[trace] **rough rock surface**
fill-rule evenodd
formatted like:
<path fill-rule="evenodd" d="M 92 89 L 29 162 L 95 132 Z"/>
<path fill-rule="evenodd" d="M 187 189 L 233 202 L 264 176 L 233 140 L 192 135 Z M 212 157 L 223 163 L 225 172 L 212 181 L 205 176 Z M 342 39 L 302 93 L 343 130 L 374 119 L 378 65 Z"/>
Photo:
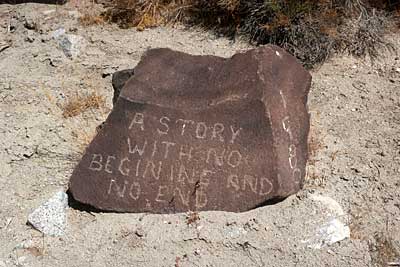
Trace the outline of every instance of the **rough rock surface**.
<path fill-rule="evenodd" d="M 91 144 L 71 177 L 70 189 L 75 199 L 103 210 L 166 213 L 194 210 L 222 210 L 240 212 L 260 206 L 270 199 L 282 199 L 296 192 L 302 187 L 307 157 L 307 140 L 309 128 L 309 115 L 307 111 L 307 97 L 310 86 L 311 77 L 293 57 L 278 47 L 266 46 L 243 53 L 239 53 L 228 59 L 212 56 L 194 56 L 168 49 L 157 49 L 149 50 L 135 69 L 135 75 L 127 81 L 111 114 Z M 125 76 L 133 75 L 128 71 Z"/>

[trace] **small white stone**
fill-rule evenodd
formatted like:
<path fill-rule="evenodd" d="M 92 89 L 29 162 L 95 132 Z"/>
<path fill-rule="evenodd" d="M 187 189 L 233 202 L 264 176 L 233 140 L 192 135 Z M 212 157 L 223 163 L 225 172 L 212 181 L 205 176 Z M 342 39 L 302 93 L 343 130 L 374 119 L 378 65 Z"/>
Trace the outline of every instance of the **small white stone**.
<path fill-rule="evenodd" d="M 61 191 L 57 193 L 45 203 L 32 212 L 28 217 L 28 222 L 36 229 L 45 234 L 53 236 L 60 236 L 64 234 L 66 225 L 66 216 L 65 211 L 68 204 L 68 197 L 66 193 Z"/>
<path fill-rule="evenodd" d="M 26 256 L 22 256 L 17 259 L 19 265 L 20 264 L 24 264 L 24 263 L 26 260 Z"/>
<path fill-rule="evenodd" d="M 350 228 L 343 223 L 337 219 L 333 219 L 318 229 L 316 236 L 309 240 L 303 241 L 303 243 L 309 243 L 308 247 L 314 249 L 321 249 L 322 247 L 329 246 L 335 243 L 343 240 L 350 237 Z"/>
<path fill-rule="evenodd" d="M 64 28 L 60 28 L 56 30 L 51 34 L 52 38 L 56 39 L 62 36 L 63 35 L 65 35 L 65 30 Z"/>
<path fill-rule="evenodd" d="M 32 240 L 26 240 L 16 246 L 15 248 L 20 249 L 27 249 L 33 247 L 34 244 Z"/>
<path fill-rule="evenodd" d="M 46 10 L 42 12 L 43 14 L 44 15 L 48 15 L 55 12 L 57 10 Z"/>
<path fill-rule="evenodd" d="M 80 36 L 71 34 L 64 34 L 57 38 L 60 47 L 63 51 L 66 56 L 70 58 L 76 58 L 80 53 L 82 49 L 86 46 L 84 38 Z"/>
<path fill-rule="evenodd" d="M 350 237 L 350 228 L 339 219 L 345 217 L 345 213 L 343 209 L 337 201 L 330 197 L 317 194 L 311 194 L 310 197 L 313 201 L 320 203 L 324 209 L 324 210 L 328 212 L 328 217 L 325 223 L 317 227 L 316 233 L 312 234 L 311 238 L 301 241 L 302 243 L 306 243 L 308 248 L 316 249 L 320 249 L 326 246 L 329 246 L 335 243 Z"/>

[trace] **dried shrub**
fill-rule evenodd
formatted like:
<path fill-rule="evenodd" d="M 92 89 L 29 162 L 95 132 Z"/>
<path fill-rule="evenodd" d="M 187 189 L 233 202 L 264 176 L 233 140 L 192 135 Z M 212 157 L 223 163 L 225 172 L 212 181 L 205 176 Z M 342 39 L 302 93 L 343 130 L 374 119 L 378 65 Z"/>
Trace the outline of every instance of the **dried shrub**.
<path fill-rule="evenodd" d="M 184 1 L 160 0 L 112 0 L 112 8 L 107 10 L 103 15 L 109 21 L 116 23 L 122 27 L 122 28 L 135 27 L 139 30 L 144 30 L 145 28 L 149 28 L 166 24 L 170 22 L 178 19 L 184 6 Z"/>
<path fill-rule="evenodd" d="M 191 225 L 197 223 L 200 219 L 198 212 L 190 212 L 186 217 L 187 222 L 186 220 L 187 225 Z"/>
<path fill-rule="evenodd" d="M 351 54 L 359 57 L 370 56 L 371 58 L 375 58 L 379 55 L 379 51 L 384 48 L 388 49 L 392 49 L 391 45 L 385 41 L 383 37 L 388 22 L 384 13 L 373 10 L 370 15 L 368 11 L 364 10 L 357 19 L 351 19 L 347 21 L 345 25 L 341 27 L 340 40 L 340 45 L 343 50 L 347 51 Z"/>
<path fill-rule="evenodd" d="M 77 3 L 77 7 L 79 11 L 82 15 L 79 17 L 79 21 L 83 26 L 87 26 L 98 25 L 105 23 L 105 21 L 98 6 L 96 6 L 94 0 L 83 0 L 85 1 L 80 1 Z"/>
<path fill-rule="evenodd" d="M 105 98 L 95 93 L 91 93 L 91 94 L 85 96 L 81 96 L 77 95 L 69 99 L 69 100 L 62 108 L 63 113 L 62 114 L 64 118 L 74 117 L 80 114 L 89 109 L 94 108 L 99 109 L 97 108 L 104 107 L 105 105 Z"/>
<path fill-rule="evenodd" d="M 297 57 L 307 68 L 323 62 L 334 52 L 348 52 L 356 56 L 367 56 L 376 57 L 380 47 L 387 47 L 383 39 L 385 28 L 389 12 L 399 11 L 400 1 L 396 0 L 307 0 L 303 1 L 293 0 L 250 0 L 246 1 L 242 0 L 111 0 L 111 8 L 104 14 L 107 20 L 117 23 L 122 27 L 137 27 L 139 30 L 178 21 L 182 22 L 188 25 L 198 25 L 222 35 L 230 37 L 241 36 L 245 38 L 250 42 L 258 45 L 271 43 L 281 46 Z"/>

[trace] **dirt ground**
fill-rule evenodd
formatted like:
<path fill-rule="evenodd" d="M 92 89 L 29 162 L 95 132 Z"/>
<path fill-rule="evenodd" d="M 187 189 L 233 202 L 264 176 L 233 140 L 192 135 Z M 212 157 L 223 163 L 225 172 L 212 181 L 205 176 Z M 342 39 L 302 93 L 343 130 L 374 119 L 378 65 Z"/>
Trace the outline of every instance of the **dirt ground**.
<path fill-rule="evenodd" d="M 236 52 L 252 47 L 239 41 L 233 42 L 196 29 L 170 28 L 147 29 L 141 32 L 131 29 L 123 30 L 110 25 L 83 26 L 79 21 L 80 12 L 70 4 L 59 6 L 28 3 L 17 5 L 0 5 L 0 266 L 262 266 L 386 266 L 400 261 L 400 61 L 397 56 L 400 40 L 399 33 L 391 33 L 386 36 L 394 45 L 396 51 L 384 53 L 374 64 L 347 56 L 335 57 L 312 72 L 313 82 L 309 97 L 309 110 L 312 115 L 311 152 L 305 188 L 297 194 L 275 205 L 263 207 L 241 214 L 222 212 L 202 212 L 198 214 L 175 214 L 169 215 L 94 213 L 68 208 L 66 234 L 60 237 L 45 236 L 26 224 L 28 215 L 59 190 L 66 190 L 70 174 L 95 132 L 95 128 L 106 118 L 112 107 L 111 74 L 117 70 L 135 67 L 146 48 L 167 47 L 193 54 L 208 54 L 229 57 Z M 89 109 L 76 116 L 66 118 L 62 115 L 66 104 L 78 96 L 83 97 L 93 93 L 106 99 L 99 109 Z M 82 37 L 80 54 L 72 59 L 66 57 L 52 36 L 59 28 Z M 321 229 L 334 218 L 350 228 L 350 237 L 332 244 L 321 240 Z"/>

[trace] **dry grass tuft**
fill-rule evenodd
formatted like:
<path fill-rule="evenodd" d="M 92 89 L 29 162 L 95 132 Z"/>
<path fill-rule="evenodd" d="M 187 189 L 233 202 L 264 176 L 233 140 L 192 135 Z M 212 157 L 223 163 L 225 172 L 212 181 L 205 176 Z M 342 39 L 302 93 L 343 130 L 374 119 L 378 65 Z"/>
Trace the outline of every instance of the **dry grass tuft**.
<path fill-rule="evenodd" d="M 99 109 L 97 108 L 104 107 L 105 105 L 105 98 L 95 93 L 91 93 L 91 94 L 85 96 L 81 96 L 77 95 L 69 99 L 69 100 L 62 108 L 63 113 L 62 114 L 64 118 L 74 117 L 80 114 L 89 109 L 94 108 Z"/>
<path fill-rule="evenodd" d="M 391 45 L 384 40 L 383 36 L 387 27 L 386 27 L 389 22 L 384 13 L 373 10 L 371 14 L 364 10 L 360 12 L 360 17 L 349 20 L 342 27 L 340 37 L 341 46 L 350 53 L 358 57 L 370 56 L 372 59 L 379 57 L 379 52 L 383 47 L 390 50 L 393 49 Z"/>
<path fill-rule="evenodd" d="M 186 221 L 187 225 L 191 225 L 197 223 L 200 219 L 198 212 L 191 212 L 187 215 L 186 219 L 188 220 Z"/>
<path fill-rule="evenodd" d="M 314 120 L 319 121 L 320 119 L 319 120 L 320 113 L 316 113 L 312 115 L 316 117 L 316 118 L 312 120 L 312 124 L 309 131 L 308 142 L 308 164 L 314 166 L 315 164 L 318 160 L 318 153 L 322 151 L 323 150 L 325 146 L 323 141 L 324 137 L 322 134 L 321 130 L 319 130 L 315 124 Z"/>
<path fill-rule="evenodd" d="M 43 248 L 35 247 L 28 247 L 30 248 L 26 248 L 26 252 L 27 251 L 32 255 L 36 257 L 39 257 L 44 255 L 44 250 Z"/>
<path fill-rule="evenodd" d="M 386 234 L 379 233 L 375 235 L 375 243 L 373 247 L 371 246 L 370 248 L 373 255 L 373 263 L 377 266 L 383 266 L 381 267 L 389 266 L 388 263 L 393 262 L 399 260 L 400 255 L 396 248 L 396 247 L 393 241 L 389 236 L 390 235 Z"/>
<path fill-rule="evenodd" d="M 101 13 L 101 9 L 97 6 L 94 0 L 77 0 L 75 4 L 78 11 L 82 14 L 78 19 L 81 25 L 85 26 L 100 25 L 105 23 L 105 19 Z"/>
<path fill-rule="evenodd" d="M 100 15 L 96 15 L 88 13 L 85 13 L 87 14 L 83 14 L 80 18 L 79 16 L 79 21 L 83 26 L 87 26 L 98 25 L 104 24 L 104 17 Z"/>

